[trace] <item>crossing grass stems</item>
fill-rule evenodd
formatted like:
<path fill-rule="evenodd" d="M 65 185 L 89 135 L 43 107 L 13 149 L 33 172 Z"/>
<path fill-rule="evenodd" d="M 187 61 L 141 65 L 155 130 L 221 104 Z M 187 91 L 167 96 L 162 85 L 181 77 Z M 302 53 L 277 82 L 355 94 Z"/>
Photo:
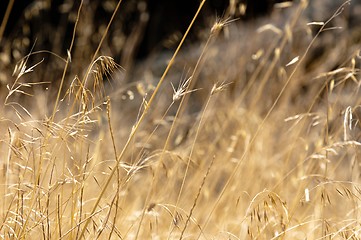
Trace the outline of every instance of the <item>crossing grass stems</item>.
<path fill-rule="evenodd" d="M 66 57 L 46 51 L 33 51 L 16 64 L 13 76 L 8 80 L 7 91 L 1 111 L 1 210 L 0 238 L 5 239 L 26 239 L 30 238 L 55 239 L 316 239 L 360 239 L 359 210 L 361 191 L 359 177 L 360 125 L 359 121 L 360 43 L 351 38 L 355 33 L 352 28 L 340 29 L 332 25 L 337 19 L 341 19 L 351 1 L 344 1 L 325 22 L 306 20 L 305 13 L 309 9 L 307 0 L 285 4 L 270 16 L 252 23 L 243 23 L 226 14 L 208 28 L 205 41 L 182 49 L 187 36 L 204 4 L 203 0 L 158 81 L 138 92 L 133 83 L 117 82 L 110 84 L 123 87 L 131 98 L 115 98 L 109 85 L 103 86 L 103 82 L 124 74 L 133 74 L 117 64 L 111 56 L 101 55 L 109 29 L 121 4 L 119 0 L 90 62 L 71 58 L 83 49 L 73 48 L 81 28 L 83 1 L 79 7 L 72 40 Z M 62 61 L 64 71 L 53 101 L 46 87 L 58 79 L 41 79 L 40 69 L 47 67 L 42 60 L 28 67 L 32 57 L 49 53 Z M 308 69 L 314 46 L 336 36 L 339 42 L 335 47 L 325 47 L 324 53 L 314 70 Z M 171 69 L 182 62 L 176 59 L 180 56 L 189 58 L 190 75 L 183 77 L 176 85 Z M 71 67 L 74 61 L 83 61 L 84 73 L 73 73 Z M 253 35 L 254 42 L 243 42 L 241 30 Z M 328 69 L 322 64 L 332 61 L 337 69 Z M 21 98 L 30 99 L 32 104 L 23 105 Z M 305 36 L 302 40 L 295 37 L 300 31 Z M 276 21 L 282 15 L 283 22 Z M 6 25 L 5 19 L 0 29 Z"/>

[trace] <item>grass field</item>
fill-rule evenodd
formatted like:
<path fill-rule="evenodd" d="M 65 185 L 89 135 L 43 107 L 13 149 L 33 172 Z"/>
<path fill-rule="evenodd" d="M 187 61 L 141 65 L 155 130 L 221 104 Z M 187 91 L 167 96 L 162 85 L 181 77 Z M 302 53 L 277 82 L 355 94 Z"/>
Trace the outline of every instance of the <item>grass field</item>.
<path fill-rule="evenodd" d="M 111 28 L 103 27 L 101 34 L 89 32 L 87 26 L 91 11 L 81 3 L 74 16 L 74 34 L 64 55 L 54 49 L 37 49 L 36 43 L 24 43 L 35 46 L 29 54 L 22 55 L 14 49 L 2 50 L 1 94 L 0 155 L 1 164 L 0 235 L 2 239 L 275 239 L 361 239 L 361 171 L 360 74 L 361 53 L 360 4 L 340 0 L 336 6 L 321 10 L 315 7 L 317 1 L 302 0 L 289 4 L 278 4 L 269 16 L 246 22 L 228 16 L 232 9 L 222 17 L 212 16 L 215 21 L 201 32 L 199 42 L 189 42 L 185 31 L 173 50 L 153 54 L 142 62 L 119 64 L 113 58 L 107 35 Z M 92 34 L 96 35 L 96 46 L 86 42 Z M 121 4 L 112 8 L 115 16 Z M 13 44 L 2 38 L 5 47 Z"/>

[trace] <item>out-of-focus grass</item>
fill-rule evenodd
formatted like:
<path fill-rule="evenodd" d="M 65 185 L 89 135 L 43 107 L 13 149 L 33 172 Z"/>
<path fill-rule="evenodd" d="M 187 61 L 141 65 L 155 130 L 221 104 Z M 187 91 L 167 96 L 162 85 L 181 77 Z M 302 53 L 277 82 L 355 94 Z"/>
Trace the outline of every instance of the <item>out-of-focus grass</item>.
<path fill-rule="evenodd" d="M 1 128 L 1 237 L 5 239 L 27 239 L 31 237 L 47 239 L 283 239 L 356 239 L 360 238 L 359 209 L 361 190 L 359 183 L 360 117 L 360 29 L 349 20 L 357 18 L 355 12 L 359 6 L 346 1 L 328 9 L 329 15 L 322 19 L 315 13 L 314 2 L 301 1 L 290 5 L 278 5 L 270 16 L 246 24 L 224 16 L 207 29 L 204 42 L 195 43 L 170 54 L 165 53 L 139 64 L 130 73 L 108 56 L 99 56 L 108 43 L 103 43 L 90 62 L 81 58 L 82 46 L 70 47 L 67 56 L 57 56 L 53 63 L 34 61 L 42 54 L 57 54 L 44 52 L 26 56 L 16 64 L 13 76 L 4 73 L 7 90 L 2 89 Z M 73 41 L 78 44 L 77 38 L 85 31 L 81 18 L 87 16 L 81 5 L 75 23 Z M 44 70 L 50 64 L 59 64 L 64 74 L 51 74 Z"/>

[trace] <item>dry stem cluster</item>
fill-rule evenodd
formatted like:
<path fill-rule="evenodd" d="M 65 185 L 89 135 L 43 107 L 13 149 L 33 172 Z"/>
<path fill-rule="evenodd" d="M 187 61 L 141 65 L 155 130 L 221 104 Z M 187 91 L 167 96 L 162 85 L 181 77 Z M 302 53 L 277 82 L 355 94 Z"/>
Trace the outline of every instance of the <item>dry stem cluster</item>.
<path fill-rule="evenodd" d="M 54 239 L 360 239 L 361 197 L 360 174 L 360 91 L 361 36 L 359 26 L 347 22 L 350 17 L 361 20 L 354 12 L 360 7 L 348 0 L 329 10 L 330 16 L 319 20 L 312 3 L 304 0 L 298 3 L 277 5 L 272 15 L 249 23 L 243 23 L 227 16 L 217 20 L 209 29 L 204 42 L 182 46 L 205 0 L 201 2 L 199 8 L 177 48 L 171 55 L 153 63 L 139 64 L 134 73 L 122 68 L 112 57 L 101 55 L 109 28 L 113 20 L 109 22 L 89 63 L 80 57 L 82 49 L 77 44 L 77 34 L 82 35 L 83 3 L 79 8 L 75 19 L 74 34 L 66 56 L 62 57 L 57 53 L 44 51 L 32 52 L 17 63 L 11 77 L 5 73 L 7 90 L 2 90 L 0 158 L 1 162 L 0 239 L 27 239 L 31 238 Z M 55 56 L 55 62 L 61 66 L 62 74 L 46 75 L 36 73 L 49 64 L 37 56 Z M 120 1 L 114 10 L 113 17 L 121 6 Z"/>

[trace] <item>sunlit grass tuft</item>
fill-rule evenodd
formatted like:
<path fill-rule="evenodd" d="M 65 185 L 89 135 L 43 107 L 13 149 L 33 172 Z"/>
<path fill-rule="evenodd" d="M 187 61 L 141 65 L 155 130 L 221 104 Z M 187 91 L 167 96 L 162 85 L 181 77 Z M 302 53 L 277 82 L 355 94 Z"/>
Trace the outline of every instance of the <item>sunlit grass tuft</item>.
<path fill-rule="evenodd" d="M 1 110 L 0 141 L 1 160 L 0 237 L 4 239 L 26 239 L 31 238 L 54 239 L 315 239 L 360 239 L 360 146 L 360 42 L 350 38 L 358 34 L 353 25 L 343 28 L 336 26 L 346 20 L 342 18 L 350 2 L 346 1 L 329 10 L 330 16 L 324 19 L 310 19 L 313 3 L 303 0 L 298 3 L 278 5 L 273 14 L 246 24 L 227 15 L 208 28 L 206 41 L 181 48 L 186 37 L 205 1 L 201 2 L 199 9 L 171 59 L 162 59 L 163 72 L 159 74 L 139 64 L 136 68 L 143 78 L 125 82 L 136 75 L 119 66 L 112 56 L 103 55 L 102 48 L 107 49 L 106 37 L 114 18 L 108 24 L 95 51 L 86 53 L 91 59 L 79 58 L 90 46 L 71 48 L 77 41 L 77 34 L 82 34 L 82 4 L 79 9 L 71 45 L 65 57 L 45 51 L 32 52 L 14 66 L 13 76 L 8 80 Z M 50 64 L 43 60 L 36 60 L 39 54 L 57 56 L 63 74 L 51 76 L 40 74 Z M 190 69 L 185 77 L 178 69 Z"/>

